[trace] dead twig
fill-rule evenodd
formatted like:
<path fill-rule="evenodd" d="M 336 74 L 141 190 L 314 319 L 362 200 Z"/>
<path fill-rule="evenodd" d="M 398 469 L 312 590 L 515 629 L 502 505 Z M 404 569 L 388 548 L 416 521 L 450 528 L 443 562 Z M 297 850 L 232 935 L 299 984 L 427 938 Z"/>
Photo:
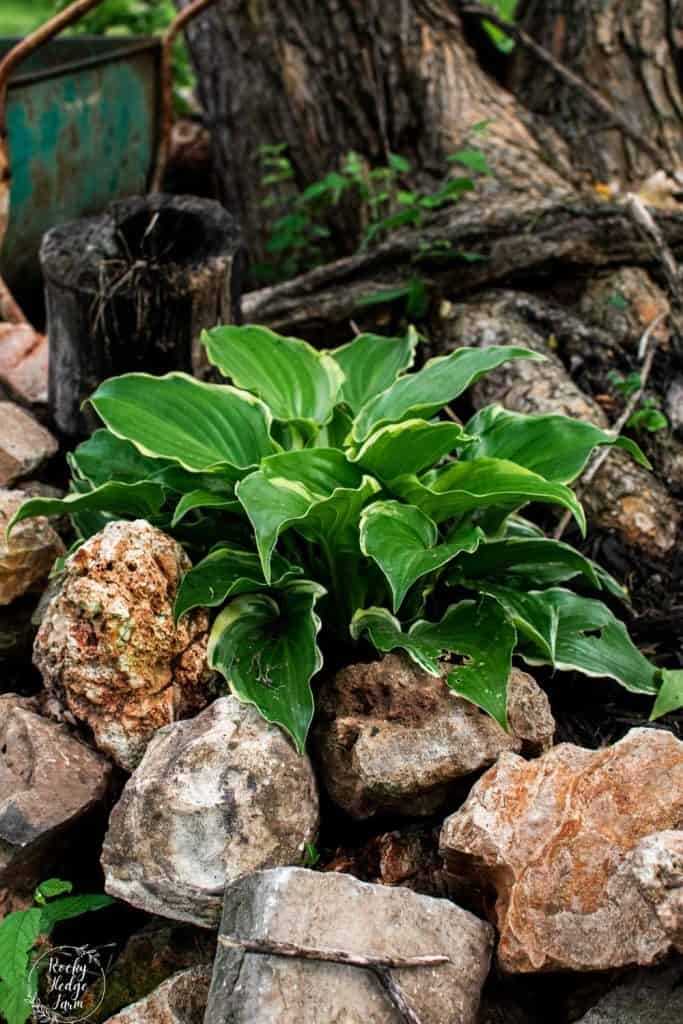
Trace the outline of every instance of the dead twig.
<path fill-rule="evenodd" d="M 683 292 L 678 265 L 671 249 L 667 243 L 659 226 L 639 196 L 629 193 L 626 197 L 623 204 L 630 217 L 643 236 L 647 238 L 654 257 L 661 265 L 673 303 L 679 310 L 683 310 Z M 674 310 L 672 314 L 672 321 L 679 343 L 683 336 L 683 326 L 678 313 Z"/>
<path fill-rule="evenodd" d="M 647 327 L 642 336 L 639 345 L 640 358 L 644 358 L 642 369 L 640 375 L 640 384 L 638 388 L 629 398 L 623 411 L 611 429 L 619 435 L 636 409 L 644 393 L 652 369 L 657 346 L 649 343 L 656 328 L 668 314 L 664 312 L 653 319 Z M 579 490 L 585 491 L 586 487 L 590 484 L 607 460 L 612 450 L 610 446 L 605 446 L 593 456 L 592 460 L 580 479 L 576 489 L 578 494 Z M 554 539 L 560 540 L 571 518 L 572 513 L 568 510 L 564 513 L 553 534 Z"/>
<path fill-rule="evenodd" d="M 657 168 L 661 168 L 675 181 L 681 181 L 680 170 L 669 166 L 666 156 L 646 138 L 642 128 L 635 126 L 595 89 L 567 66 L 558 60 L 544 47 L 518 26 L 507 22 L 489 8 L 476 4 L 469 3 L 465 1 L 458 4 L 459 11 L 488 21 L 524 47 L 575 90 L 581 93 L 590 104 L 616 126 L 639 148 L 648 155 Z"/>
<path fill-rule="evenodd" d="M 265 940 L 257 940 L 221 935 L 217 941 L 225 947 L 263 955 L 271 955 L 323 962 L 329 962 L 358 967 L 372 972 L 381 984 L 405 1024 L 421 1024 L 420 1019 L 398 982 L 391 974 L 391 968 L 412 968 L 441 965 L 450 962 L 448 956 L 439 954 L 409 957 L 361 955 L 338 949 L 301 946 L 294 943 Z"/>

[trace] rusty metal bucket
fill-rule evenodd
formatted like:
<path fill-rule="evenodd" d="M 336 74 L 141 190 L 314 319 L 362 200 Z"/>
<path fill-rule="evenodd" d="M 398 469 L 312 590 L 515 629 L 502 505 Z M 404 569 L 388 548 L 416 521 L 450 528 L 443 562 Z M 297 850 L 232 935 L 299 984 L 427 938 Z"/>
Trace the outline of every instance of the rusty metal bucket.
<path fill-rule="evenodd" d="M 23 41 L 0 40 L 0 279 L 0 320 L 23 321 L 21 298 L 33 291 L 40 276 L 38 253 L 43 233 L 57 224 L 100 212 L 112 200 L 159 189 L 163 175 L 172 118 L 171 46 L 177 35 L 189 20 L 208 7 L 216 0 L 195 0 L 183 10 L 163 37 L 113 38 L 77 37 L 54 41 L 55 36 L 103 0 L 78 0 Z"/>

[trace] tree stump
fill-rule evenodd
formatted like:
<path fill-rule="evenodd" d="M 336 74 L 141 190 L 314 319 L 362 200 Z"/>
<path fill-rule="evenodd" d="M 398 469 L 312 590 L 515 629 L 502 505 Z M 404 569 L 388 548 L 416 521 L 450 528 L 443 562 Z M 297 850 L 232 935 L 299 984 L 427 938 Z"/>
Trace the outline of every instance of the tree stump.
<path fill-rule="evenodd" d="M 244 260 L 235 219 L 218 203 L 193 197 L 157 194 L 114 202 L 103 215 L 60 225 L 46 234 L 40 252 L 45 281 L 50 353 L 49 380 L 49 408 L 57 429 L 67 437 L 79 436 L 96 425 L 94 414 L 80 407 L 104 379 L 126 372 L 137 371 L 162 374 L 176 369 L 200 374 L 206 366 L 199 345 L 200 332 L 219 323 L 239 322 L 242 268 Z"/>

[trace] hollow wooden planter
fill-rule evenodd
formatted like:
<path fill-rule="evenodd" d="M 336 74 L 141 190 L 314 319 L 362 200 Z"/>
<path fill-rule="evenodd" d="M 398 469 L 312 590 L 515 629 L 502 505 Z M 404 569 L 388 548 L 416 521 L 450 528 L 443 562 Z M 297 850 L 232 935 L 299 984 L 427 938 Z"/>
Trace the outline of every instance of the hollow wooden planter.
<path fill-rule="evenodd" d="M 206 365 L 199 344 L 200 331 L 220 323 L 239 322 L 243 253 L 235 220 L 218 202 L 190 197 L 157 194 L 114 202 L 103 215 L 61 225 L 45 235 L 40 254 L 45 281 L 50 353 L 49 380 L 49 409 L 59 432 L 73 438 L 95 427 L 95 415 L 81 405 L 105 378 L 133 371 L 161 374 L 174 370 L 201 374 Z"/>

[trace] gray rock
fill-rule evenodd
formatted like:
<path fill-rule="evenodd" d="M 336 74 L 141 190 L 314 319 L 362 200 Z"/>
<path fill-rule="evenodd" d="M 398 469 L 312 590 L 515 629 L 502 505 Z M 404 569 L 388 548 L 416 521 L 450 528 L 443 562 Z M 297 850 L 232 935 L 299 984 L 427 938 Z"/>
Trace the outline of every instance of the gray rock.
<path fill-rule="evenodd" d="M 64 554 L 65 550 L 63 542 L 44 516 L 23 521 L 16 526 L 8 540 L 6 530 L 13 516 L 27 499 L 26 495 L 19 491 L 0 488 L 0 606 L 7 606 L 29 591 L 43 583 L 48 577 L 56 558 Z"/>
<path fill-rule="evenodd" d="M 610 992 L 580 1020 L 577 1024 L 679 1024 L 683 1018 L 683 962 L 659 970 L 639 971 L 633 977 Z"/>
<path fill-rule="evenodd" d="M 206 1004 L 212 968 L 208 966 L 196 967 L 176 974 L 163 983 L 145 998 L 127 1007 L 109 1019 L 110 1024 L 171 1024 L 201 1024 Z"/>
<path fill-rule="evenodd" d="M 318 715 L 314 736 L 325 784 L 333 800 L 354 818 L 366 818 L 380 812 L 420 815 L 432 814 L 449 799 L 457 780 L 492 764 L 502 751 L 532 750 L 537 753 L 551 746 L 554 726 L 547 698 L 530 676 L 513 668 L 509 685 L 508 708 L 512 734 L 507 734 L 490 716 L 450 691 L 443 680 L 427 674 L 403 654 L 390 654 L 380 661 L 351 665 L 324 681 L 318 696 Z"/>
<path fill-rule="evenodd" d="M 161 729 L 150 743 L 142 762 L 129 781 L 111 816 L 102 856 L 107 892 L 149 912 L 210 928 L 218 925 L 225 885 L 245 872 L 300 862 L 307 842 L 315 840 L 318 824 L 318 797 L 309 759 L 299 756 L 280 729 L 264 721 L 254 708 L 230 696 L 217 700 L 196 718 Z"/>
<path fill-rule="evenodd" d="M 292 943 L 316 948 L 333 947 L 358 955 L 395 956 L 447 954 L 451 962 L 438 966 L 396 969 L 391 971 L 424 1024 L 474 1024 L 482 988 L 488 969 L 494 930 L 450 901 L 422 896 L 408 890 L 364 883 L 346 875 L 291 868 L 260 872 L 240 879 L 227 888 L 220 935 Z M 221 945 L 220 938 L 204 1024 L 333 1024 L 397 1024 L 400 1018 L 375 977 L 362 968 L 251 953 Z"/>
<path fill-rule="evenodd" d="M 58 443 L 51 433 L 43 427 L 25 410 L 13 402 L 0 402 L 0 486 L 6 487 L 15 481 L 28 476 L 58 451 Z"/>
<path fill-rule="evenodd" d="M 84 817 L 104 802 L 110 777 L 110 767 L 105 760 L 68 734 L 64 728 L 35 714 L 33 700 L 10 695 L 0 696 L 0 916 L 21 903 L 23 896 L 44 879 L 57 861 L 81 837 Z"/>

